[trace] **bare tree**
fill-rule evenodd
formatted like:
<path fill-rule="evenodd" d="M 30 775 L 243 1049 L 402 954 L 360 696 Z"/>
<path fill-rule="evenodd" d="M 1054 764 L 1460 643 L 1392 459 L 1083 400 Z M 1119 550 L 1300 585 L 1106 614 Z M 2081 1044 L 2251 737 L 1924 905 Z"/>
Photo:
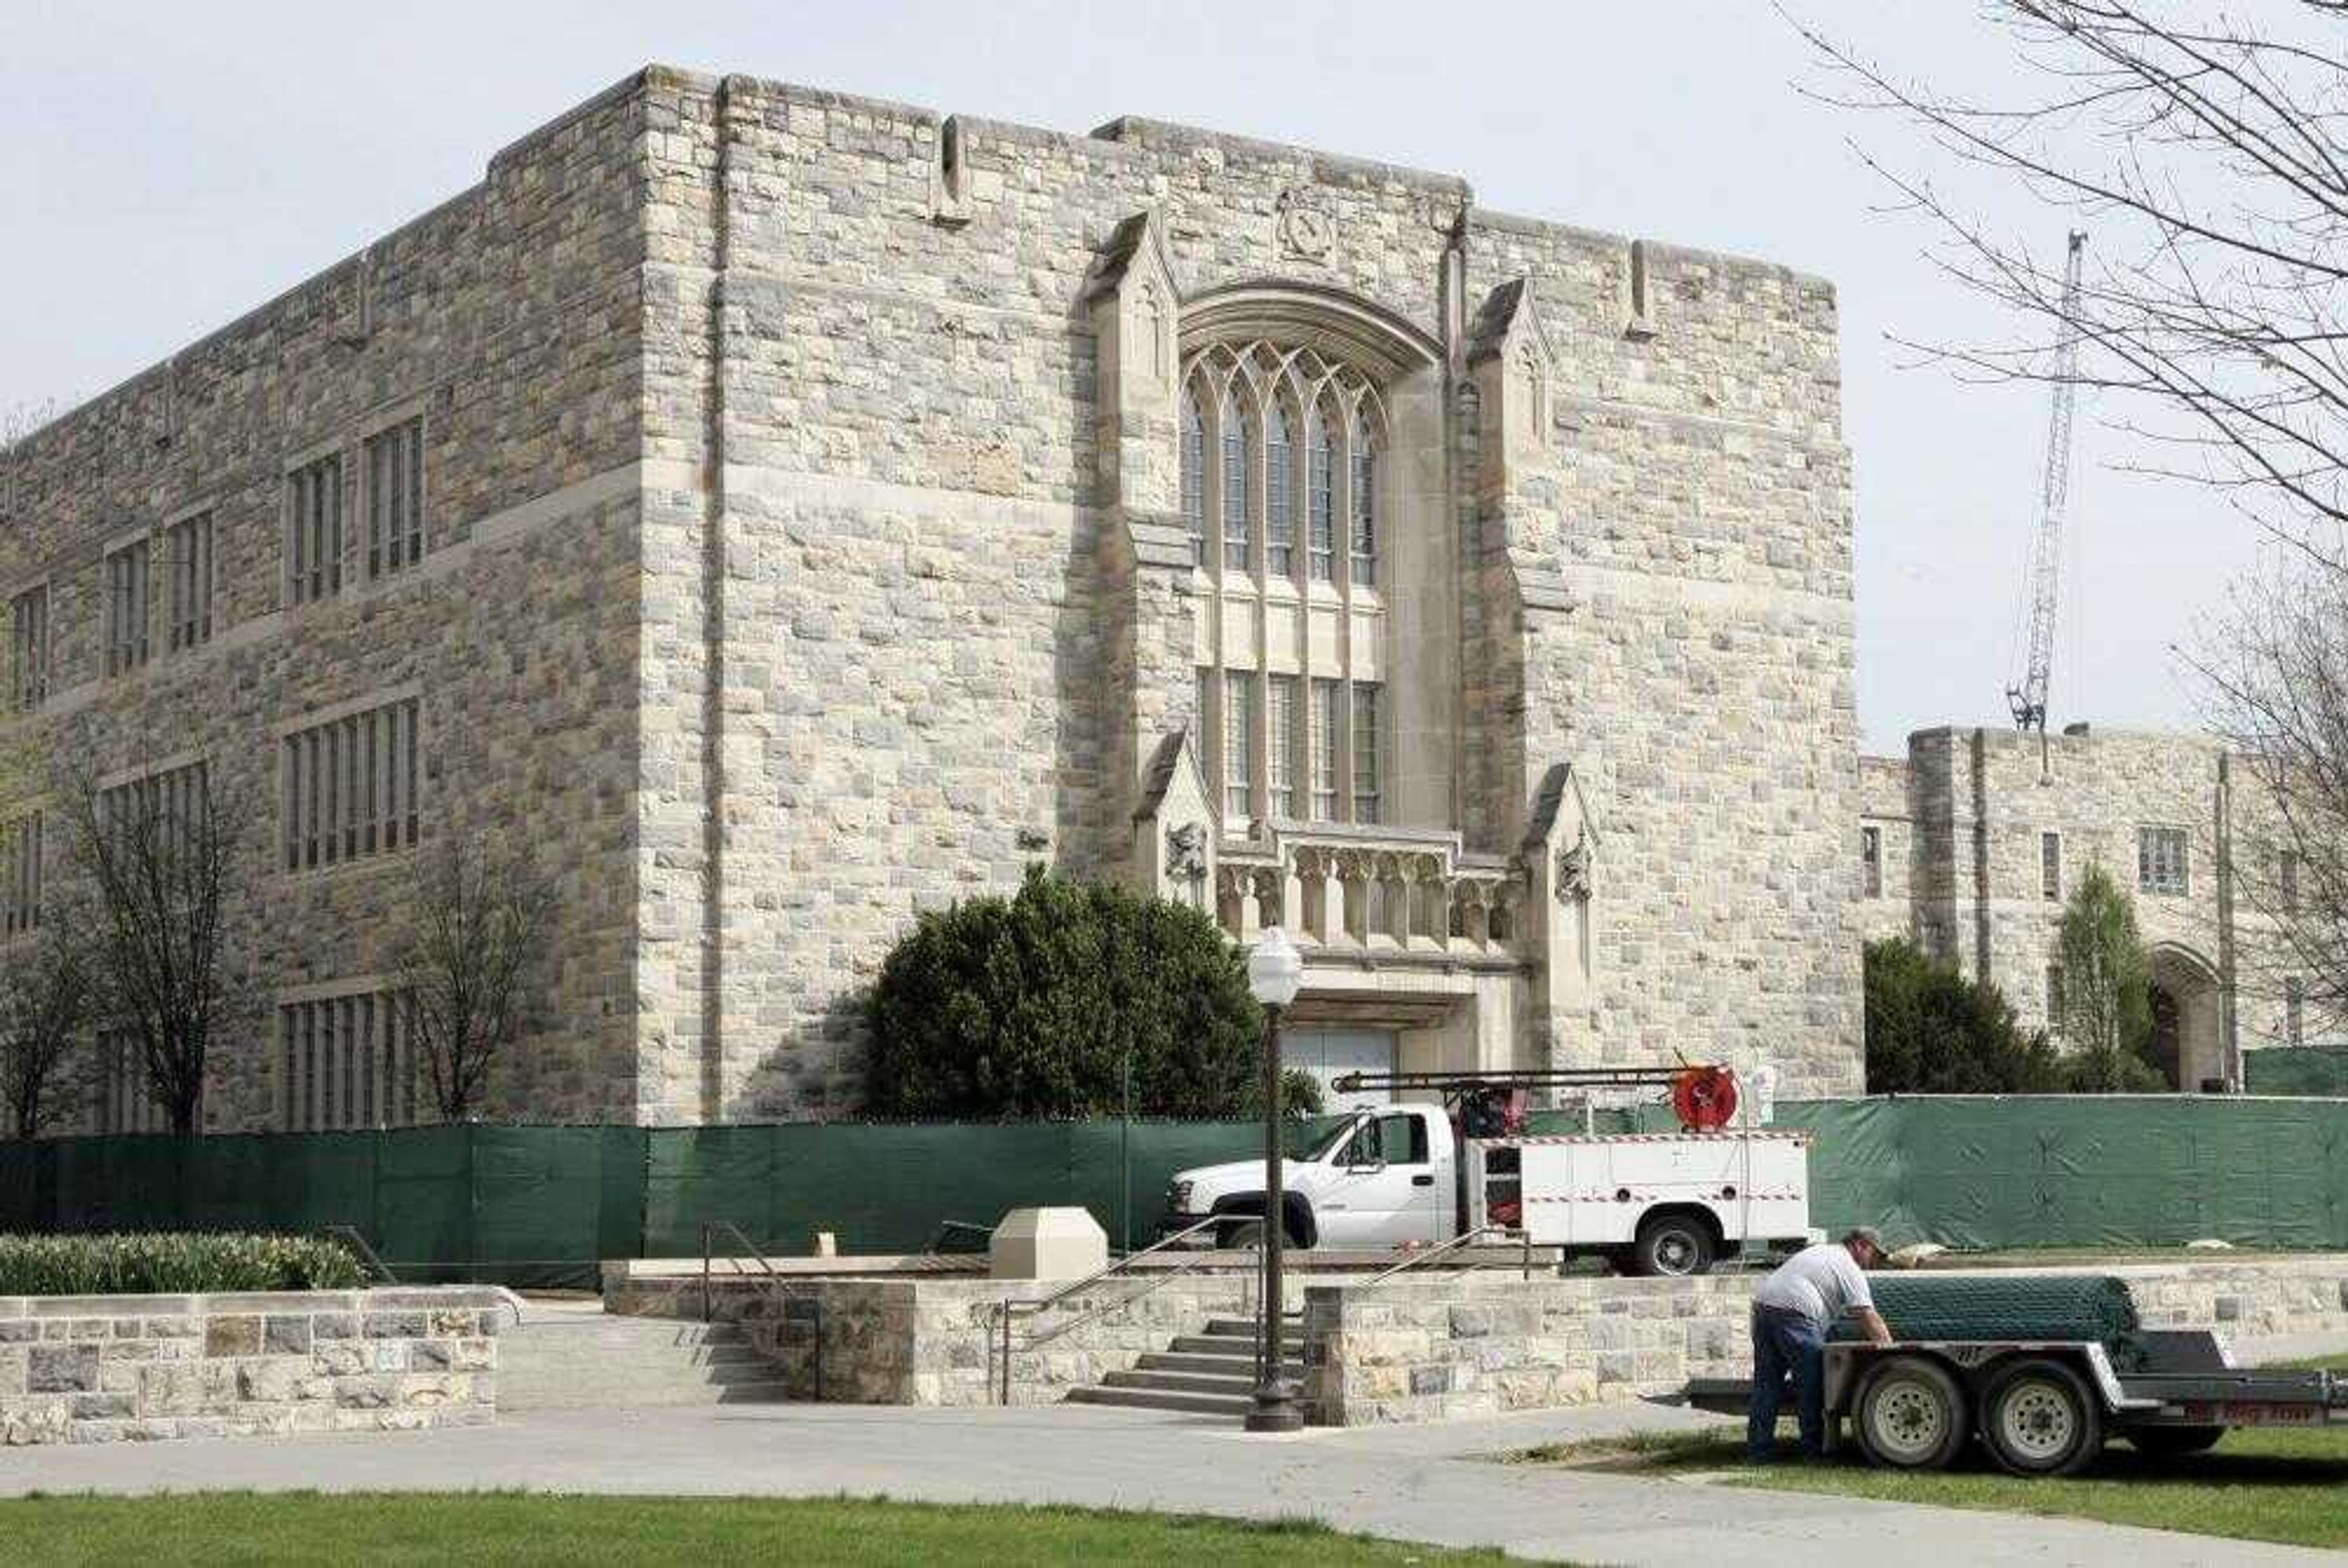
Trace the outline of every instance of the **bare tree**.
<path fill-rule="evenodd" d="M 182 1137 L 197 1131 L 208 1060 L 213 1044 L 243 1014 L 250 999 L 251 972 L 232 954 L 224 916 L 234 897 L 248 824 L 256 819 L 241 797 L 198 762 L 104 788 L 88 773 L 77 776 L 66 792 L 74 850 L 92 906 L 86 938 L 99 1024 L 132 1041 L 147 1088 Z"/>
<path fill-rule="evenodd" d="M 444 1120 L 463 1121 L 480 1109 L 492 1066 L 527 1024 L 554 910 L 554 888 L 524 854 L 452 832 L 427 850 L 409 918 L 395 939 L 392 959 L 403 1021 L 427 1072 L 433 1100 Z"/>
<path fill-rule="evenodd" d="M 33 1139 L 68 1119 L 79 1084 L 72 1059 L 83 1049 L 92 1010 L 89 976 L 83 963 L 82 943 L 71 931 L 53 923 L 34 940 L 17 947 L 0 958 L 0 1098 L 16 1138 Z"/>
<path fill-rule="evenodd" d="M 1796 19 L 1795 24 L 1831 68 L 1828 102 L 1886 111 L 1918 129 L 1934 150 L 1900 168 L 1882 154 L 1861 154 L 1939 232 L 1938 260 L 1953 277 L 2038 328 L 2004 345 L 1911 343 L 1965 372 L 2029 380 L 2053 374 L 2051 346 L 2068 328 L 2080 335 L 2079 383 L 2113 395 L 2105 403 L 2147 456 L 2130 466 L 2209 484 L 2294 548 L 2337 570 L 2344 562 L 2338 526 L 2348 519 L 2348 152 L 2338 137 L 2348 108 L 2348 0 L 2296 0 L 2259 9 L 2254 23 L 2178 0 L 1982 0 L 1981 17 L 2010 38 L 2017 67 L 2003 92 L 1979 97 L 1944 91 Z M 2095 235 L 2076 303 L 2065 303 L 2063 248 L 1996 232 L 1947 191 L 1939 175 L 1962 171 L 2013 180 Z"/>
<path fill-rule="evenodd" d="M 2237 785 L 2236 835 L 2229 854 L 2236 887 L 2258 938 L 2242 943 L 2237 968 L 2237 989 L 2271 1000 L 2292 1000 L 2329 1020 L 2348 1019 L 2348 574 L 2294 561 L 2239 582 L 2228 610 L 2203 634 L 2190 658 L 2202 685 L 2208 723 L 2235 748 L 2243 777 Z"/>

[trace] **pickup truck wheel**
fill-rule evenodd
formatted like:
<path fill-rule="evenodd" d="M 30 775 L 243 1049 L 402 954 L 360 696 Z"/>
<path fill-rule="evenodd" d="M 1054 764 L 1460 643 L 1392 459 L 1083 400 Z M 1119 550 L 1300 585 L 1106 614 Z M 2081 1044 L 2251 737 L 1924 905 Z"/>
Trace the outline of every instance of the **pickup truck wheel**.
<path fill-rule="evenodd" d="M 1962 1450 L 1970 1429 L 1964 1392 L 1945 1367 L 1923 1357 L 1901 1355 L 1883 1358 L 1868 1376 L 1856 1405 L 1856 1434 L 1863 1454 L 1871 1463 L 1887 1468 L 1923 1471 L 1946 1469 Z"/>
<path fill-rule="evenodd" d="M 1216 1246 L 1222 1250 L 1253 1249 L 1261 1245 L 1263 1230 L 1262 1220 L 1259 1217 L 1230 1222 L 1219 1226 L 1216 1232 Z"/>
<path fill-rule="evenodd" d="M 2126 1435 L 2130 1444 L 2146 1458 L 2156 1460 L 2165 1460 L 2188 1457 L 2207 1451 L 2217 1444 L 2224 1435 L 2226 1429 L 2217 1426 L 2143 1426 L 2127 1429 Z"/>
<path fill-rule="evenodd" d="M 2085 1381 L 2069 1367 L 2053 1359 L 2033 1358 L 2016 1362 L 1994 1373 L 1985 1388 L 1981 1409 L 1981 1427 L 1985 1442 L 2003 1468 L 2023 1476 L 2053 1476 L 2075 1473 L 2100 1453 L 2104 1440 L 2101 1407 Z"/>
<path fill-rule="evenodd" d="M 1628 1272 L 1646 1276 L 1692 1276 L 1706 1273 L 1714 1257 L 1711 1230 L 1700 1220 L 1689 1214 L 1668 1214 L 1645 1217 L 1638 1227 Z"/>

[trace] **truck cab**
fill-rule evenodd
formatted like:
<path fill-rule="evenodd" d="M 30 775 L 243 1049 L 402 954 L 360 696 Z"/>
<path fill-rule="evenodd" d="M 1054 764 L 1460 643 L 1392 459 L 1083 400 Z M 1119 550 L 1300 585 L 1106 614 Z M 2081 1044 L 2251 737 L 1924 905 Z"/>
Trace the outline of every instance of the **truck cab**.
<path fill-rule="evenodd" d="M 1290 1245 L 1373 1249 L 1443 1241 L 1457 1233 L 1457 1144 L 1448 1118 L 1440 1106 L 1400 1105 L 1356 1113 L 1324 1132 L 1282 1165 Z M 1226 1214 L 1232 1223 L 1215 1231 L 1217 1245 L 1236 1245 L 1263 1211 L 1264 1165 L 1260 1158 L 1195 1168 L 1179 1173 L 1169 1194 L 1169 1225 L 1179 1229 Z"/>

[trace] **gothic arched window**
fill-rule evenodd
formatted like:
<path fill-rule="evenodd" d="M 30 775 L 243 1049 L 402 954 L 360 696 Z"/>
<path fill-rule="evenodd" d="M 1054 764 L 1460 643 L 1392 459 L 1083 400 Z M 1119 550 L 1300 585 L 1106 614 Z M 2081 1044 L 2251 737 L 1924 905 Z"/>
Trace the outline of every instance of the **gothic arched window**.
<path fill-rule="evenodd" d="M 1368 823 L 1381 819 L 1391 758 L 1385 754 L 1385 682 L 1360 629 L 1382 623 L 1386 609 L 1376 592 L 1385 411 L 1378 387 L 1357 368 L 1309 348 L 1262 342 L 1211 344 L 1192 354 L 1184 368 L 1180 432 L 1181 502 L 1200 584 L 1210 603 L 1199 671 L 1200 759 L 1232 825 L 1258 818 Z"/>

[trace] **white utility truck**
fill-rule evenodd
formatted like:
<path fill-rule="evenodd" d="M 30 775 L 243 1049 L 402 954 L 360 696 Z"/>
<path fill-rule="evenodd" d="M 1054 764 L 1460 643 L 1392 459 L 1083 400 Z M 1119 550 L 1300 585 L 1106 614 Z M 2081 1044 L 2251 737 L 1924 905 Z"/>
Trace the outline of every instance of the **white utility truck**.
<path fill-rule="evenodd" d="M 1459 1073 L 1357 1073 L 1336 1081 L 1340 1092 L 1378 1089 L 1440 1094 L 1441 1101 L 1357 1110 L 1282 1165 L 1285 1239 L 1290 1247 L 1380 1248 L 1437 1245 L 1475 1233 L 1508 1232 L 1572 1255 L 1602 1256 L 1625 1274 L 1694 1275 L 1748 1243 L 1791 1248 L 1809 1239 L 1807 1133 L 1738 1123 L 1735 1078 L 1722 1067 L 1681 1067 Z M 1524 1129 L 1533 1090 L 1653 1087 L 1670 1086 L 1683 1131 L 1664 1133 L 1529 1133 Z M 1242 1245 L 1262 1223 L 1265 1168 L 1261 1158 L 1184 1170 L 1170 1184 L 1167 1230 L 1211 1229 L 1215 1245 Z"/>

